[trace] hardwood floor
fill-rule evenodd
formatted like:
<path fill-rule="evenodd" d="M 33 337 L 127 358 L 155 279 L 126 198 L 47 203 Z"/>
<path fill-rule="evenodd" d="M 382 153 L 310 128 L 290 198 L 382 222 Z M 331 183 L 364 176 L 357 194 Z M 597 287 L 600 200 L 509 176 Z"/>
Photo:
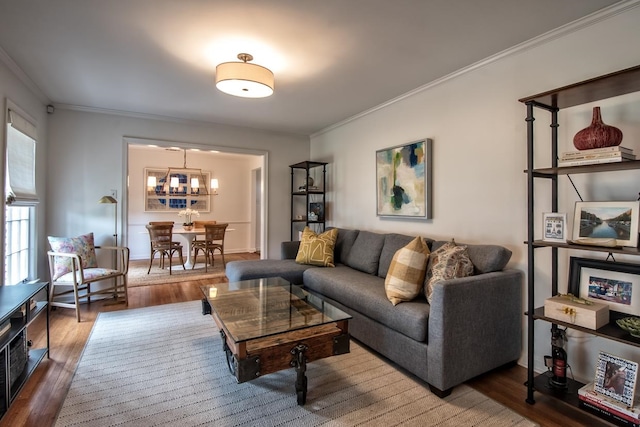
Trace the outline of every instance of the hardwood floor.
<path fill-rule="evenodd" d="M 110 301 L 98 301 L 82 307 L 82 322 L 76 323 L 74 310 L 59 308 L 51 312 L 51 352 L 50 359 L 45 359 L 32 376 L 0 423 L 0 427 L 29 426 L 45 427 L 53 425 L 57 412 L 62 404 L 74 373 L 75 369 L 98 313 L 104 311 L 125 310 L 124 304 L 115 304 Z M 518 365 L 483 375 L 468 382 L 469 385 L 542 426 L 562 427 L 583 426 L 606 426 L 610 425 L 577 409 L 570 408 L 559 402 L 536 393 L 536 405 L 530 405 L 525 402 L 526 390 L 523 384 L 526 378 L 526 370 Z M 200 285 L 218 283 L 227 279 L 212 279 L 169 284 L 129 288 L 129 308 L 135 308 L 201 299 Z M 44 342 L 45 336 L 35 332 L 39 325 L 32 325 L 33 332 L 30 336 L 36 346 Z"/>

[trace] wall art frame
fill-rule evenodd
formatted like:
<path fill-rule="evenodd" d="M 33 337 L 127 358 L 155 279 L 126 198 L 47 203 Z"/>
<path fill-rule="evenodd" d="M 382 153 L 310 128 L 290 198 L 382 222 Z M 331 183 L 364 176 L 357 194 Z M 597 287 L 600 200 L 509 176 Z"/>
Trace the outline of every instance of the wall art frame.
<path fill-rule="evenodd" d="M 566 242 L 567 238 L 567 217 L 566 213 L 543 213 L 543 231 L 542 229 L 543 236 L 542 241 L 558 242 Z"/>
<path fill-rule="evenodd" d="M 571 257 L 569 271 L 569 293 L 589 301 L 608 304 L 610 311 L 632 315 L 640 316 L 640 264 L 625 263 L 576 257 Z M 612 317 L 619 317 L 618 314 Z"/>
<path fill-rule="evenodd" d="M 433 141 L 428 138 L 376 151 L 376 213 L 378 217 L 426 219 L 432 219 L 432 149 Z"/>
<path fill-rule="evenodd" d="M 637 247 L 640 215 L 640 201 L 610 201 L 606 202 L 576 202 L 575 207 L 573 227 L 573 240 L 589 238 L 600 239 L 616 239 L 618 246 Z"/>
<path fill-rule="evenodd" d="M 600 352 L 596 368 L 596 374 L 594 380 L 594 391 L 609 397 L 629 407 L 634 406 L 634 398 L 638 369 L 638 363 L 615 356 L 604 352 Z"/>
<path fill-rule="evenodd" d="M 211 172 L 191 169 L 181 169 L 171 168 L 171 176 L 177 176 L 179 179 L 179 187 L 175 189 L 170 188 L 166 182 L 169 169 L 155 168 L 145 168 L 143 176 L 143 182 L 145 198 L 144 203 L 144 212 L 170 212 L 175 213 L 188 208 L 196 210 L 199 212 L 209 212 L 211 208 L 211 195 L 199 194 L 199 189 L 191 189 L 191 178 L 199 178 L 201 181 L 203 176 L 207 187 L 210 180 Z M 147 187 L 148 177 L 155 177 L 157 185 L 153 187 Z"/>

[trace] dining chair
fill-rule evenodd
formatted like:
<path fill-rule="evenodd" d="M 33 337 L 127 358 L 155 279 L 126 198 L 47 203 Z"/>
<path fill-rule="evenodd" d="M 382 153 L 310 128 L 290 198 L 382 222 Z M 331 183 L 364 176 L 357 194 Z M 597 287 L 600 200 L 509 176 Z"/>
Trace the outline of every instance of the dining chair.
<path fill-rule="evenodd" d="M 218 222 L 214 220 L 195 220 L 197 221 L 193 221 L 194 227 L 197 230 L 204 229 L 206 224 L 215 224 Z M 194 244 L 196 242 L 204 242 L 204 240 L 202 239 L 198 239 L 197 235 L 194 240 Z"/>
<path fill-rule="evenodd" d="M 180 242 L 173 241 L 172 237 L 173 231 L 173 222 L 151 222 L 145 226 L 149 232 L 150 244 L 150 261 L 147 275 L 149 274 L 152 266 L 153 260 L 156 254 L 160 254 L 160 268 L 164 268 L 165 256 L 168 258 L 169 264 L 169 273 L 172 274 L 172 261 L 173 255 L 177 252 L 180 258 L 180 261 L 184 270 L 183 248 Z"/>
<path fill-rule="evenodd" d="M 194 241 L 193 247 L 194 253 L 194 259 L 192 269 L 195 267 L 197 260 L 197 255 L 199 251 L 203 251 L 205 258 L 205 271 L 206 273 L 210 256 L 212 268 L 214 265 L 214 251 L 218 250 L 222 256 L 223 266 L 227 267 L 224 256 L 224 240 L 228 223 L 224 223 L 220 224 L 205 224 L 205 237 L 203 241 Z"/>
<path fill-rule="evenodd" d="M 123 301 L 126 307 L 128 303 L 127 288 L 127 278 L 129 263 L 129 248 L 118 246 L 95 246 L 93 232 L 76 237 L 48 237 L 51 250 L 47 252 L 48 257 L 50 278 L 49 305 L 53 307 L 75 308 L 77 321 L 81 322 L 80 311 L 80 301 L 85 300 L 90 304 L 92 296 L 101 295 L 99 296 L 111 295 L 114 299 Z M 115 266 L 108 268 L 98 265 L 96 250 L 115 254 Z M 91 284 L 97 284 L 92 291 Z M 73 293 L 73 299 L 68 298 Z"/>

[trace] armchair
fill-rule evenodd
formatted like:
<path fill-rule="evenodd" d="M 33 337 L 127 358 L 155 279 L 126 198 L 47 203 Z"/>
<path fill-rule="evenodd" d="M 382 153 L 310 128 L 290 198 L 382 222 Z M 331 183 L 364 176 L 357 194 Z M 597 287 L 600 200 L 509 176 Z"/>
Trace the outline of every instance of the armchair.
<path fill-rule="evenodd" d="M 114 299 L 122 298 L 124 303 L 128 306 L 127 287 L 127 277 L 129 262 L 129 251 L 128 247 L 110 246 L 94 246 L 93 241 L 93 233 L 74 238 L 48 237 L 52 250 L 47 253 L 48 257 L 51 281 L 49 300 L 50 306 L 54 307 L 75 308 L 77 321 L 81 321 L 79 306 L 81 300 L 86 299 L 87 303 L 91 303 L 91 297 L 98 295 L 112 295 Z M 95 253 L 96 249 L 107 251 L 111 251 L 116 254 L 116 268 L 106 268 L 98 266 Z M 90 289 L 92 284 L 100 281 L 104 282 L 100 288 L 95 290 Z M 68 297 L 73 293 L 73 301 Z"/>

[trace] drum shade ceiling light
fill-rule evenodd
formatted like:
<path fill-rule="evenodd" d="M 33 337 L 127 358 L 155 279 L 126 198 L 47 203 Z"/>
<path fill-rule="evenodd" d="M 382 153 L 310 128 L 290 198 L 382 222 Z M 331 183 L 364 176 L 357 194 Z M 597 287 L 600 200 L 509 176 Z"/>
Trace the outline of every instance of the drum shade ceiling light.
<path fill-rule="evenodd" d="M 216 87 L 223 92 L 234 96 L 250 98 L 260 98 L 269 96 L 273 94 L 274 84 L 274 75 L 269 69 L 249 62 L 253 60 L 253 56 L 246 53 L 240 53 L 237 57 L 243 62 L 228 62 L 219 64 L 216 68 Z"/>

